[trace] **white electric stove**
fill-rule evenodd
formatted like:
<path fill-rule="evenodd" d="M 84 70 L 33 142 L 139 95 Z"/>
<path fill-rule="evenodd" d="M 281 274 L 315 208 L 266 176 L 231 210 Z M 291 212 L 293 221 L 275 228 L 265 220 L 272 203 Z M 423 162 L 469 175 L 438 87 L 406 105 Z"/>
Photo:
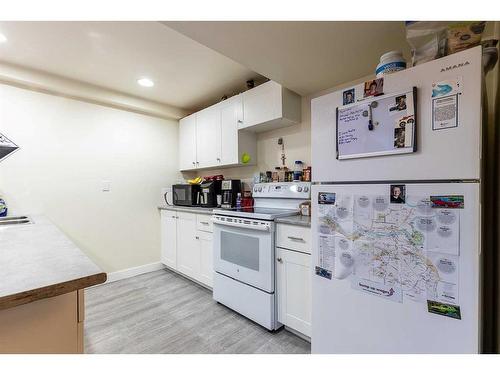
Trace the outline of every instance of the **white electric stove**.
<path fill-rule="evenodd" d="M 299 214 L 299 204 L 310 199 L 310 182 L 290 182 L 288 183 L 275 183 L 257 184 L 253 187 L 254 207 L 237 209 L 214 209 L 212 219 L 214 226 L 214 277 L 213 298 L 223 304 L 260 324 L 270 330 L 276 330 L 280 325 L 277 320 L 277 314 L 275 292 L 275 218 L 290 216 Z"/>

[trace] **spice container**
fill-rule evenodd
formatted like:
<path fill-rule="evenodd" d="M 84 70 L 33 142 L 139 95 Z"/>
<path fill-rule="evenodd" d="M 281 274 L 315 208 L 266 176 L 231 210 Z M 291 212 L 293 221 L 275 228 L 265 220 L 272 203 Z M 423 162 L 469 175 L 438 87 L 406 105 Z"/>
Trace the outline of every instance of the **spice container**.
<path fill-rule="evenodd" d="M 266 181 L 264 182 L 272 182 L 272 172 L 270 171 L 266 171 Z"/>
<path fill-rule="evenodd" d="M 285 180 L 285 169 L 280 167 L 275 167 L 276 171 L 278 174 L 278 182 L 284 182 Z"/>
<path fill-rule="evenodd" d="M 272 172 L 272 182 L 279 182 L 279 175 L 277 171 L 273 171 L 275 172 Z"/>
<path fill-rule="evenodd" d="M 311 180 L 311 166 L 310 166 L 303 169 L 303 181 L 310 182 Z"/>

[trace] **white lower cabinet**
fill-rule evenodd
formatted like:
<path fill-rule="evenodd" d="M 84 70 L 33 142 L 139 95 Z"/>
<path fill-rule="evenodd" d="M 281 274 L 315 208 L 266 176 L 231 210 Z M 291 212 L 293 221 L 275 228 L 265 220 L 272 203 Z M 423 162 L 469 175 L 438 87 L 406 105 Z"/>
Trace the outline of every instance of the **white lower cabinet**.
<path fill-rule="evenodd" d="M 303 252 L 276 247 L 277 269 L 277 288 L 278 310 L 278 319 L 282 324 L 295 330 L 310 338 L 311 334 L 311 280 L 312 276 L 311 261 L 311 255 Z"/>
<path fill-rule="evenodd" d="M 161 210 L 161 262 L 171 268 L 176 269 L 177 267 L 177 224 L 176 211 Z"/>
<path fill-rule="evenodd" d="M 197 237 L 200 254 L 200 281 L 208 286 L 212 287 L 213 283 L 213 237 L 212 233 L 198 231 Z"/>
<path fill-rule="evenodd" d="M 207 286 L 212 287 L 213 273 L 213 265 L 212 234 L 206 230 L 199 230 L 197 227 L 201 221 L 204 222 L 211 219 L 209 215 L 167 210 L 162 210 L 161 215 L 161 260 L 163 264 Z"/>
<path fill-rule="evenodd" d="M 177 270 L 182 273 L 192 278 L 196 279 L 199 274 L 200 266 L 200 253 L 197 239 L 196 238 L 196 214 L 181 212 L 177 212 Z"/>

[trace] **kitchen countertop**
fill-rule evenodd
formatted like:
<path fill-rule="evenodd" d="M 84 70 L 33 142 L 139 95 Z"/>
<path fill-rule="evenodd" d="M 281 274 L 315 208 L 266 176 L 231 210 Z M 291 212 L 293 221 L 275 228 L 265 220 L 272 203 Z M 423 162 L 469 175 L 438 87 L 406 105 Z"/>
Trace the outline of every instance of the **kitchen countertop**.
<path fill-rule="evenodd" d="M 96 265 L 78 248 L 53 224 L 43 216 L 34 216 L 32 224 L 1 226 L 0 231 L 0 310 L 9 308 L 46 298 L 57 296 L 105 282 L 107 275 Z"/>
<path fill-rule="evenodd" d="M 193 207 L 185 206 L 175 206 L 161 205 L 157 207 L 162 210 L 166 210 L 177 211 L 194 213 L 205 214 L 212 214 L 214 209 L 214 208 Z"/>
<path fill-rule="evenodd" d="M 311 225 L 311 218 L 312 217 L 308 216 L 294 215 L 296 216 L 292 216 L 277 218 L 276 217 L 275 222 L 306 227 L 310 227 Z"/>

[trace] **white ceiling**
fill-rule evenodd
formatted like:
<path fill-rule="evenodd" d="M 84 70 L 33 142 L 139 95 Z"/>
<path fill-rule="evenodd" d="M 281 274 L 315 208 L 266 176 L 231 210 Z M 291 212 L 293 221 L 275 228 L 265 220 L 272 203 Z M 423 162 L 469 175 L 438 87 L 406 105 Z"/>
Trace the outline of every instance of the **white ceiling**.
<path fill-rule="evenodd" d="M 177 22 L 162 22 L 167 26 L 172 28 L 240 63 L 250 69 L 278 82 L 302 95 L 314 93 L 373 73 L 382 53 L 392 50 L 401 50 L 409 58 L 409 47 L 405 38 L 404 22 L 252 22 L 204 22 L 181 21 Z"/>
<path fill-rule="evenodd" d="M 218 101 L 223 94 L 229 95 L 244 90 L 246 80 L 252 78 L 261 80 L 263 74 L 304 96 L 373 73 L 381 54 L 390 50 L 402 50 L 408 55 L 403 22 L 165 22 L 0 22 L 0 32 L 8 38 L 7 42 L 0 45 L 0 62 L 6 62 L 82 81 L 131 95 L 189 110 L 197 110 Z M 152 78 L 155 82 L 154 88 L 144 88 L 137 85 L 137 79 L 144 76 Z"/>
<path fill-rule="evenodd" d="M 0 45 L 0 61 L 11 63 L 82 81 L 181 108 L 195 110 L 218 101 L 222 95 L 244 90 L 246 79 L 262 77 L 228 58 L 157 22 L 0 22 L 0 32 L 8 38 L 7 42 Z M 138 87 L 137 79 L 146 76 L 154 80 L 155 86 L 151 88 Z"/>

